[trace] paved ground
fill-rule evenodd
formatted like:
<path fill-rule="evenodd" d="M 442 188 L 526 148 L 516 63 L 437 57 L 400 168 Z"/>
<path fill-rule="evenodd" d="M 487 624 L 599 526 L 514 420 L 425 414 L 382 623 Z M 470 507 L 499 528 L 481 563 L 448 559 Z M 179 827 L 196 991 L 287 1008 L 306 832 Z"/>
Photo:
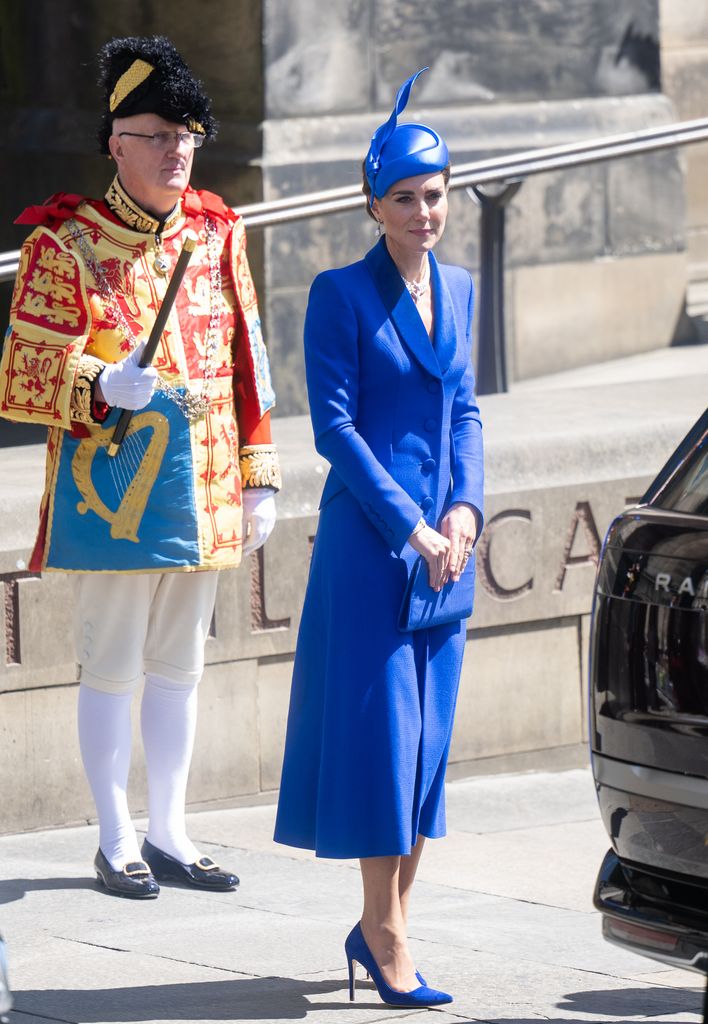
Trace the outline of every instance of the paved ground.
<path fill-rule="evenodd" d="M 352 863 L 315 860 L 271 843 L 272 806 L 202 812 L 191 816 L 191 833 L 207 852 L 243 876 L 239 893 L 217 895 L 166 887 L 157 901 L 141 904 L 106 896 L 95 889 L 90 868 L 96 844 L 96 829 L 92 826 L 0 838 L 0 924 L 9 945 L 11 980 L 17 998 L 12 1024 L 63 1022 L 167 1024 L 256 1021 L 279 1022 L 304 1019 L 319 1024 L 371 1024 L 375 1022 L 527 1024 L 538 1022 L 699 1022 L 702 993 L 700 978 L 624 953 L 603 942 L 590 896 L 596 871 L 607 845 L 598 817 L 589 770 L 482 777 L 448 784 L 451 836 L 428 846 L 410 924 L 417 964 L 431 982 L 456 994 L 454 1005 L 437 1011 L 414 1012 L 384 1007 L 371 986 L 362 984 L 355 1004 L 349 1004 L 342 941 L 359 913 L 359 879 Z"/>

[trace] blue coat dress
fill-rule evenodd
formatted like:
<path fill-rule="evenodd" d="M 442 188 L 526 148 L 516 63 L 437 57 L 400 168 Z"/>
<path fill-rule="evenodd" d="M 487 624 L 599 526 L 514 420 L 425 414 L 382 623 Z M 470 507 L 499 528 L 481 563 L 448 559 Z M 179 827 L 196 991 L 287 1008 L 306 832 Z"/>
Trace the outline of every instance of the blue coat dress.
<path fill-rule="evenodd" d="M 419 834 L 434 838 L 445 834 L 444 780 L 465 639 L 464 621 L 408 633 L 399 632 L 397 621 L 408 572 L 417 555 L 406 541 L 422 515 L 435 527 L 450 503 L 462 501 L 482 509 L 483 460 L 480 414 L 475 400 L 471 348 L 473 289 L 470 275 L 462 268 L 441 265 L 429 254 L 434 318 L 433 343 L 386 247 L 385 236 L 359 263 L 320 274 L 312 284 L 305 324 L 307 385 L 316 446 L 331 466 L 320 503 L 320 515 L 296 652 L 275 838 L 278 842 L 315 850 L 319 856 L 345 858 L 409 854 Z"/>

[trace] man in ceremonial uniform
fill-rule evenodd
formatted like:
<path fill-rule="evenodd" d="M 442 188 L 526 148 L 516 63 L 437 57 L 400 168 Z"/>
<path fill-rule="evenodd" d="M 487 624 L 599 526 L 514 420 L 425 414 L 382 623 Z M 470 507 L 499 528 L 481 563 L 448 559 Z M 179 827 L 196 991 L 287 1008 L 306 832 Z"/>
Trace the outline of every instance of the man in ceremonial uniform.
<path fill-rule="evenodd" d="M 188 187 L 195 150 L 216 135 L 208 97 L 168 39 L 154 37 L 114 39 L 99 52 L 105 107 L 99 134 L 100 148 L 113 159 L 117 172 L 102 201 L 64 193 L 22 213 L 17 222 L 35 226 L 23 247 L 0 366 L 0 414 L 11 420 L 45 424 L 48 429 L 46 481 L 31 569 L 75 573 L 75 641 L 80 666 L 79 735 L 83 762 L 97 807 L 100 829 L 95 865 L 99 882 L 111 892 L 143 899 L 157 896 L 161 879 L 210 889 L 235 889 L 239 879 L 199 853 L 187 836 L 184 815 L 186 786 L 196 723 L 196 688 L 204 666 L 204 646 L 213 613 L 218 570 L 238 566 L 244 554 L 263 544 L 272 528 L 280 473 L 269 425 L 274 398 L 253 285 L 246 256 L 243 223 L 218 196 Z M 132 695 L 144 677 L 141 719 L 149 788 L 149 828 L 141 850 L 129 815 L 126 792 L 130 760 Z M 196 244 L 151 366 L 139 365 L 184 241 Z M 111 445 L 117 420 L 124 409 L 134 411 L 120 448 Z"/>

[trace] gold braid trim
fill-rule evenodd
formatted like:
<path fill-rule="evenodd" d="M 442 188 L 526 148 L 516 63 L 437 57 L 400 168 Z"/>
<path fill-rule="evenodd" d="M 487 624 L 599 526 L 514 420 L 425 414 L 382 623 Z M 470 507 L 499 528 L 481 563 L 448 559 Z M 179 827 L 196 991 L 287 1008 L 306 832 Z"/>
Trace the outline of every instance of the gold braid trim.
<path fill-rule="evenodd" d="M 113 113 L 132 91 L 145 81 L 155 68 L 143 59 L 136 59 L 124 73 L 118 79 L 110 96 L 109 105 L 110 112 Z"/>
<path fill-rule="evenodd" d="M 70 405 L 70 416 L 72 421 L 82 423 L 91 424 L 96 422 L 93 413 L 93 404 L 95 383 L 106 364 L 101 360 L 89 355 L 83 354 L 79 362 L 78 371 L 74 383 Z"/>
<path fill-rule="evenodd" d="M 277 450 L 274 445 L 266 444 L 243 445 L 239 452 L 240 469 L 243 487 L 271 487 L 277 490 L 281 490 L 282 482 Z"/>
<path fill-rule="evenodd" d="M 173 211 L 163 223 L 142 209 L 123 188 L 116 174 L 106 193 L 105 200 L 110 209 L 129 227 L 142 233 L 155 233 L 161 225 L 163 232 L 172 228 L 182 216 L 181 206 L 179 202 Z"/>

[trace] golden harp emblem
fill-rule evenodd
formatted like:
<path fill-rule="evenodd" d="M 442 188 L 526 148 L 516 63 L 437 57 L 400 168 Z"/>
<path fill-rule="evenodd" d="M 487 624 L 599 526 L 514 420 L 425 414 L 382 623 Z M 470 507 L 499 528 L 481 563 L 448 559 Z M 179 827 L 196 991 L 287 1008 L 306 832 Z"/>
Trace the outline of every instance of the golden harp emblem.
<path fill-rule="evenodd" d="M 169 422 L 165 416 L 155 410 L 134 415 L 128 428 L 118 458 L 105 460 L 119 504 L 115 510 L 109 507 L 98 494 L 92 474 L 94 458 L 98 449 L 106 449 L 112 442 L 114 426 L 104 429 L 98 428 L 92 435 L 79 443 L 71 463 L 72 475 L 83 500 L 77 503 L 77 510 L 82 516 L 90 510 L 111 525 L 110 533 L 112 538 L 139 542 L 138 531 L 150 493 L 157 478 L 167 445 L 169 434 Z M 139 432 L 152 427 L 151 436 L 145 446 Z"/>

